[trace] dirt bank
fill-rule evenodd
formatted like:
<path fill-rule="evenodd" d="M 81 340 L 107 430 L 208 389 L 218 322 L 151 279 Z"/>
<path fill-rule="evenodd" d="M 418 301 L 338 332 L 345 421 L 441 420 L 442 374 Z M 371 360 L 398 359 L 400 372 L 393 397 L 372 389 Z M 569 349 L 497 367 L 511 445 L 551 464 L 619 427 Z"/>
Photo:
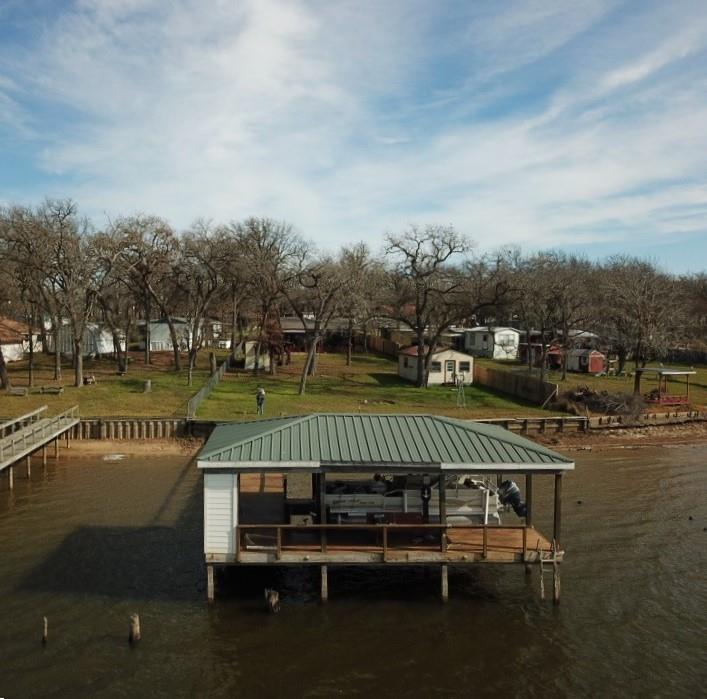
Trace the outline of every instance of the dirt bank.
<path fill-rule="evenodd" d="M 653 426 L 627 427 L 593 429 L 586 433 L 574 433 L 559 435 L 533 435 L 532 439 L 552 448 L 557 447 L 568 451 L 577 450 L 605 450 L 627 448 L 673 446 L 681 444 L 707 444 L 707 421 Z"/>
<path fill-rule="evenodd" d="M 79 456 L 86 455 L 102 455 L 111 454 L 142 455 L 153 454 L 157 455 L 190 454 L 196 453 L 203 443 L 200 439 L 181 439 L 149 440 L 101 440 L 97 439 L 85 440 L 72 440 L 69 451 Z"/>

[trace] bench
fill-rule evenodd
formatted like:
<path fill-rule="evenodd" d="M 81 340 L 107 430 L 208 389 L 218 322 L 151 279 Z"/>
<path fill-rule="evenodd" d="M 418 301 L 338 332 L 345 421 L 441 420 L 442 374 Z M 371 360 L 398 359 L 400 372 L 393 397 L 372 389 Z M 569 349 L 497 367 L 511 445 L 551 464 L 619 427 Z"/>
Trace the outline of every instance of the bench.
<path fill-rule="evenodd" d="M 49 394 L 58 395 L 63 394 L 64 390 L 64 386 L 43 386 L 39 389 L 41 394 Z"/>
<path fill-rule="evenodd" d="M 22 396 L 26 396 L 28 393 L 28 387 L 11 387 L 7 389 L 7 393 L 10 395 Z"/>

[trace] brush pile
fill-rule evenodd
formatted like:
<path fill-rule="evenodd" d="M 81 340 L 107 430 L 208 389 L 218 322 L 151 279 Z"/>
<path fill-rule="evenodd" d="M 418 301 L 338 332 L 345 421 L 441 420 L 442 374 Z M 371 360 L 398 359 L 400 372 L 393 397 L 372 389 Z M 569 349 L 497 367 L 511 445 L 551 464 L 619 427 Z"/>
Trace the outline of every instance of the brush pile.
<path fill-rule="evenodd" d="M 644 407 L 644 401 L 641 396 L 630 393 L 610 393 L 606 390 L 596 391 L 586 386 L 579 386 L 574 389 L 566 392 L 562 395 L 563 402 L 565 402 L 569 411 L 579 415 L 588 414 L 621 415 L 635 417 L 641 414 Z"/>

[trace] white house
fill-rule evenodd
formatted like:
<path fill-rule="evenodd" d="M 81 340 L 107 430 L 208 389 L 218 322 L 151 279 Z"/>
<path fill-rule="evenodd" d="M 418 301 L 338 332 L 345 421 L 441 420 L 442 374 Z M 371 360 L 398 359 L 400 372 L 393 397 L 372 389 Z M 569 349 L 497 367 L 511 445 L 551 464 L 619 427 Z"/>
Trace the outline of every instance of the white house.
<path fill-rule="evenodd" d="M 441 348 L 432 355 L 431 360 L 428 384 L 432 385 L 447 384 L 454 384 L 457 375 L 463 375 L 464 384 L 469 384 L 473 382 L 473 357 L 455 350 Z M 398 376 L 411 381 L 417 381 L 417 346 L 411 346 L 400 351 L 398 357 Z"/>
<path fill-rule="evenodd" d="M 486 357 L 497 359 L 517 359 L 520 341 L 520 331 L 510 327 L 491 327 L 483 326 L 464 331 L 464 350 L 473 356 Z"/>
<path fill-rule="evenodd" d="M 96 356 L 113 354 L 115 350 L 112 332 L 108 327 L 97 323 L 87 323 L 83 335 L 83 355 L 96 355 Z M 49 350 L 53 352 L 57 341 L 61 353 L 69 356 L 73 355 L 73 334 L 68 322 L 64 321 L 57 332 L 52 332 L 48 337 Z M 120 350 L 125 350 L 125 340 L 121 337 L 120 344 Z"/>
<path fill-rule="evenodd" d="M 0 317 L 0 341 L 3 357 L 6 362 L 19 361 L 23 359 L 25 340 L 28 336 L 29 328 L 24 324 L 4 317 Z"/>
<path fill-rule="evenodd" d="M 169 326 L 166 320 L 159 320 L 157 321 L 150 321 L 149 325 L 150 335 L 150 350 L 153 352 L 166 351 L 173 351 L 173 344 Z M 173 321 L 175 327 L 180 349 L 186 351 L 191 344 L 191 332 L 190 325 L 184 318 L 174 318 Z M 145 346 L 145 321 L 138 321 L 138 331 L 141 337 L 139 345 L 139 349 L 144 350 Z"/>

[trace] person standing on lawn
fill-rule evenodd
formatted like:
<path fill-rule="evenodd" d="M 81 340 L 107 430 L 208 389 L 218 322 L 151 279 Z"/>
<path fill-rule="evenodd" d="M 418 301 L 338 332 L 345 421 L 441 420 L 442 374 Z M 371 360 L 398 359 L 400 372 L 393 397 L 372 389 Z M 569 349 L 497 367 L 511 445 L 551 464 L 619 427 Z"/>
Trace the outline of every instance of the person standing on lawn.
<path fill-rule="evenodd" d="M 257 415 L 264 415 L 265 395 L 265 391 L 263 387 L 259 387 L 256 393 L 256 397 Z"/>

